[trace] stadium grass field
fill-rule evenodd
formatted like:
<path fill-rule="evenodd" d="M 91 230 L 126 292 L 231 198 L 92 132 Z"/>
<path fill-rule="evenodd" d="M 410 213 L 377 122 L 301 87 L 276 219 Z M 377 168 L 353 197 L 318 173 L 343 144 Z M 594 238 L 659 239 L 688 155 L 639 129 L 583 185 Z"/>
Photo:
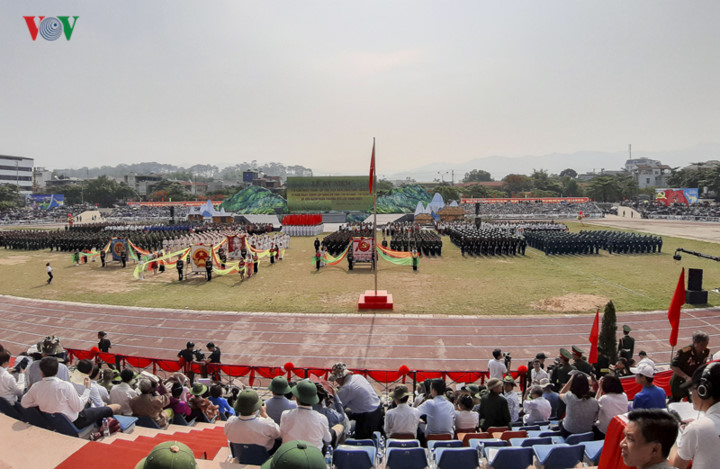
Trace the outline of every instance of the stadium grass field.
<path fill-rule="evenodd" d="M 597 256 L 550 256 L 529 247 L 525 256 L 461 257 L 459 250 L 444 236 L 443 257 L 423 257 L 417 273 L 407 266 L 397 266 L 380 260 L 378 274 L 378 288 L 387 290 L 394 296 L 395 306 L 394 313 L 448 315 L 504 315 L 558 313 L 590 313 L 612 299 L 618 311 L 662 310 L 668 307 L 682 267 L 704 268 L 704 289 L 720 287 L 720 274 L 714 262 L 687 255 L 680 261 L 674 261 L 672 255 L 676 247 L 716 255 L 718 244 L 663 235 L 663 252 L 654 254 L 610 255 L 603 251 Z M 261 263 L 259 276 L 241 283 L 239 276 L 216 276 L 208 283 L 199 275 L 178 284 L 176 270 L 156 275 L 146 273 L 145 280 L 135 280 L 132 276 L 134 264 L 122 270 L 117 262 L 102 270 L 98 262 L 74 267 L 70 254 L 41 251 L 0 250 L 0 293 L 22 297 L 101 304 L 225 311 L 326 313 L 355 314 L 360 293 L 374 288 L 373 274 L 369 267 L 360 265 L 350 273 L 345 262 L 316 271 L 312 257 L 314 238 L 293 238 L 284 260 L 272 266 L 265 261 Z M 51 285 L 46 285 L 45 264 L 48 260 L 54 268 L 55 279 Z M 709 303 L 714 306 L 720 304 L 720 295 L 710 292 Z M 570 231 L 577 231 L 580 227 L 578 223 L 569 223 Z"/>

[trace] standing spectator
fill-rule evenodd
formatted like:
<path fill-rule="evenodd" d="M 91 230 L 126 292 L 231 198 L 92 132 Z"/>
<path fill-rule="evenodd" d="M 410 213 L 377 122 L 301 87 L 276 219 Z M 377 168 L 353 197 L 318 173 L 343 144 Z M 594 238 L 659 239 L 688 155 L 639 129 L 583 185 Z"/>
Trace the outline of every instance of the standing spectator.
<path fill-rule="evenodd" d="M 601 378 L 596 396 L 599 408 L 598 415 L 598 420 L 594 429 L 597 430 L 596 435 L 597 439 L 604 439 L 609 424 L 613 417 L 617 415 L 623 414 L 628 411 L 628 399 L 625 393 L 621 382 L 619 378 L 611 376 Z"/>
<path fill-rule="evenodd" d="M 8 371 L 9 363 L 11 355 L 8 350 L 0 350 L 0 398 L 3 398 L 11 404 L 15 404 L 19 398 L 21 398 L 25 389 L 25 374 L 23 370 L 20 370 L 16 378 Z"/>
<path fill-rule="evenodd" d="M 514 389 L 517 385 L 514 379 L 510 376 L 506 376 L 503 381 L 504 395 L 508 403 L 508 407 L 511 419 L 511 422 L 516 422 L 519 418 L 520 404 L 518 395 Z"/>
<path fill-rule="evenodd" d="M 523 420 L 523 423 L 527 425 L 532 425 L 538 422 L 546 421 L 550 418 L 552 410 L 550 402 L 543 397 L 543 390 L 538 386 L 534 386 L 530 391 L 529 398 L 525 400 L 523 406 L 525 413 Z"/>
<path fill-rule="evenodd" d="M 560 431 L 565 438 L 571 434 L 580 433 L 591 432 L 594 423 L 597 419 L 599 408 L 597 400 L 589 394 L 590 388 L 587 376 L 580 372 L 576 372 L 565 385 L 559 394 L 560 400 L 566 404 L 566 414 L 560 425 Z"/>
<path fill-rule="evenodd" d="M 638 363 L 638 367 L 641 364 L 646 363 L 655 368 L 655 362 L 653 361 L 648 357 L 646 352 L 641 350 L 638 355 L 639 355 L 640 359 Z"/>
<path fill-rule="evenodd" d="M 708 343 L 709 345 L 709 339 L 708 335 L 702 332 L 695 332 L 693 336 L 691 345 L 678 350 L 671 363 L 671 368 L 674 372 L 671 378 L 670 383 L 672 394 L 670 402 L 677 402 L 689 396 L 688 387 L 681 387 L 685 382 L 690 381 L 691 377 L 696 370 L 707 361 L 709 354 Z"/>
<path fill-rule="evenodd" d="M 488 365 L 489 374 L 489 378 L 496 378 L 502 381 L 504 375 L 507 371 L 504 361 L 501 359 L 502 355 L 501 349 L 494 349 L 492 353 L 493 359 L 489 360 Z"/>
<path fill-rule="evenodd" d="M 441 379 L 434 379 L 431 383 L 431 399 L 424 402 L 417 409 L 421 417 L 425 414 L 427 423 L 424 432 L 425 436 L 436 434 L 453 434 L 453 430 L 455 421 L 455 410 L 453 405 L 449 402 L 445 396 L 446 387 L 445 382 Z"/>
<path fill-rule="evenodd" d="M 578 369 L 569 363 L 572 355 L 566 348 L 560 348 L 559 362 L 553 371 L 551 379 L 555 390 L 558 391 L 563 388 L 565 384 L 569 381 L 571 371 Z"/>
<path fill-rule="evenodd" d="M 138 392 L 131 386 L 135 376 L 134 372 L 130 369 L 126 367 L 120 374 L 122 382 L 112 387 L 109 393 L 111 403 L 120 405 L 120 409 L 119 413 L 126 416 L 132 416 L 132 410 L 130 406 L 130 400 L 138 396 Z"/>
<path fill-rule="evenodd" d="M 270 386 L 268 388 L 272 393 L 272 397 L 265 402 L 266 411 L 269 417 L 279 425 L 282 413 L 286 410 L 297 408 L 297 404 L 284 396 L 291 393 L 291 389 L 286 378 L 283 376 L 278 376 L 272 379 Z"/>
<path fill-rule="evenodd" d="M 691 378 L 685 386 L 685 390 L 690 390 L 694 409 L 705 414 L 688 424 L 677 440 L 677 445 L 670 459 L 671 463 L 679 469 L 686 469 L 691 461 L 693 469 L 708 469 L 717 468 L 720 460 L 720 446 L 717 441 L 720 434 L 720 364 L 716 361 L 697 369 Z"/>
<path fill-rule="evenodd" d="M 327 418 L 323 415 L 313 410 L 312 406 L 319 402 L 316 385 L 308 380 L 301 380 L 292 390 L 293 395 L 297 398 L 298 407 L 284 412 L 281 417 L 280 430 L 283 443 L 296 440 L 304 440 L 322 451 L 324 445 L 330 443 L 332 439 Z"/>
<path fill-rule="evenodd" d="M 231 416 L 225 425 L 224 431 L 230 443 L 251 444 L 263 446 L 271 453 L 280 437 L 280 428 L 273 420 L 268 417 L 265 409 L 256 391 L 251 389 L 241 391 L 235 404 L 238 416 Z"/>
<path fill-rule="evenodd" d="M 194 373 L 192 370 L 192 364 L 195 358 L 194 348 L 195 346 L 194 342 L 188 341 L 186 344 L 186 348 L 179 351 L 177 355 L 180 359 L 181 364 L 183 367 L 183 371 L 190 381 L 191 385 L 194 379 Z"/>
<path fill-rule="evenodd" d="M 109 353 L 109 349 L 111 348 L 111 342 L 107 337 L 107 333 L 103 331 L 99 331 L 98 333 L 98 337 L 99 341 L 98 344 L 98 348 L 100 352 Z"/>
<path fill-rule="evenodd" d="M 642 390 L 635 395 L 633 403 L 633 409 L 666 409 L 666 395 L 665 391 L 654 384 L 654 376 L 655 372 L 654 367 L 646 363 L 638 364 L 638 367 L 629 369 L 635 374 L 635 381 L 642 386 Z"/>
<path fill-rule="evenodd" d="M 532 364 L 533 366 L 531 372 L 531 385 L 535 386 L 539 385 L 541 380 L 550 378 L 545 370 L 541 368 L 541 362 L 539 359 L 535 359 Z"/>
<path fill-rule="evenodd" d="M 667 459 L 676 440 L 678 433 L 678 423 L 670 414 L 659 410 L 634 410 L 628 414 L 628 422 L 624 431 L 625 436 L 620 445 L 622 458 L 625 465 L 642 469 L 672 469 Z"/>
<path fill-rule="evenodd" d="M 330 380 L 338 383 L 337 395 L 345 407 L 350 420 L 356 420 L 355 437 L 359 439 L 370 438 L 375 431 L 381 431 L 384 409 L 376 392 L 364 376 L 354 374 L 348 370 L 344 363 L 338 363 L 333 366 Z"/>
<path fill-rule="evenodd" d="M 46 265 L 46 270 L 49 278 L 48 278 L 47 282 L 48 286 L 52 281 L 53 279 L 53 270 L 51 266 L 50 267 L 50 262 L 47 262 Z"/>
<path fill-rule="evenodd" d="M 502 380 L 495 378 L 488 380 L 487 387 L 488 392 L 476 395 L 480 400 L 479 424 L 482 431 L 486 431 L 490 426 L 509 427 L 511 420 L 507 401 L 502 394 L 503 386 Z"/>
<path fill-rule="evenodd" d="M 408 387 L 404 385 L 397 385 L 394 389 L 391 395 L 395 406 L 386 413 L 384 427 L 385 434 L 389 438 L 393 438 L 393 435 L 404 434 L 411 434 L 416 437 L 419 423 L 420 414 L 417 409 L 409 406 L 408 403 L 410 395 Z"/>

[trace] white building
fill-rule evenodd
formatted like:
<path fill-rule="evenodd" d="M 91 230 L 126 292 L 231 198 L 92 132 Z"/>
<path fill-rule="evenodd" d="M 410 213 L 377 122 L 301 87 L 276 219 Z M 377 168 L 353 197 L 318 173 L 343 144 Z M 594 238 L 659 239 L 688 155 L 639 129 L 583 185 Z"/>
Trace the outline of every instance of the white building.
<path fill-rule="evenodd" d="M 7 184 L 18 185 L 21 192 L 27 193 L 31 193 L 33 188 L 33 173 L 34 159 L 30 158 L 4 155 L 0 155 L 0 184 Z"/>
<path fill-rule="evenodd" d="M 667 165 L 662 164 L 660 161 L 647 158 L 641 158 L 637 159 L 630 159 L 625 162 L 625 170 L 631 172 L 636 180 L 640 189 L 651 187 L 664 187 L 668 185 L 667 178 L 670 174 L 671 168 Z"/>

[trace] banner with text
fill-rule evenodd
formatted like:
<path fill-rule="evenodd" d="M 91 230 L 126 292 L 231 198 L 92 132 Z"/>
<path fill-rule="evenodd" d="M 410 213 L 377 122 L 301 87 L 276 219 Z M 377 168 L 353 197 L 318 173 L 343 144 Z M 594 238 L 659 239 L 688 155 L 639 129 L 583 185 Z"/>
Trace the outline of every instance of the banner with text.
<path fill-rule="evenodd" d="M 368 192 L 368 181 L 367 176 L 329 176 L 325 177 L 287 177 L 287 197 L 288 211 L 293 212 L 311 211 L 315 212 L 338 211 L 367 211 L 372 209 L 373 203 L 373 197 Z"/>

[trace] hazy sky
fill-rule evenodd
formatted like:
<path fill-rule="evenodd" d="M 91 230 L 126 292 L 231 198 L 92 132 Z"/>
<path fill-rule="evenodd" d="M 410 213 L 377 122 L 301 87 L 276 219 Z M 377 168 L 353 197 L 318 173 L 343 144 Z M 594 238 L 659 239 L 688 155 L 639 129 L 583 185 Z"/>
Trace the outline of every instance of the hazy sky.
<path fill-rule="evenodd" d="M 384 174 L 442 161 L 462 161 L 491 155 L 516 156 L 582 151 L 624 151 L 630 142 L 637 153 L 678 149 L 720 140 L 720 1 L 696 1 L 532 1 L 213 0 L 92 0 L 78 1 L 0 0 L 0 154 L 34 157 L 37 165 L 51 168 L 153 161 L 189 166 L 200 162 L 224 166 L 250 160 L 306 165 L 320 174 L 367 174 L 372 138 L 377 138 L 378 172 Z M 71 40 L 32 40 L 23 16 L 79 16 Z"/>

